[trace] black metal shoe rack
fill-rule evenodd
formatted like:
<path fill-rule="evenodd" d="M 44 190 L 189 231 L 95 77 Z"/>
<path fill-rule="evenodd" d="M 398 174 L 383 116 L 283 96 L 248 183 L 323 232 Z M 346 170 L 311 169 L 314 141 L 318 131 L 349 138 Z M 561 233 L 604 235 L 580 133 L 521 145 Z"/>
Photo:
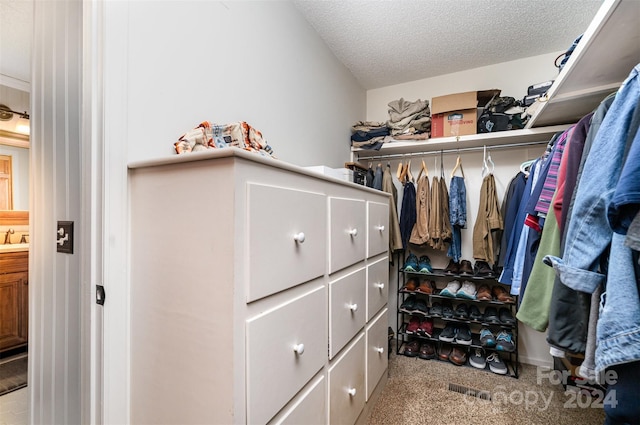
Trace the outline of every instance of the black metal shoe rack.
<path fill-rule="evenodd" d="M 509 292 L 509 287 L 498 282 L 496 278 L 489 278 L 464 275 L 448 275 L 441 269 L 434 269 L 432 273 L 404 272 L 403 267 L 405 263 L 403 259 L 404 254 L 398 253 L 398 284 L 397 313 L 398 321 L 396 349 L 396 354 L 404 354 L 404 350 L 409 342 L 416 339 L 420 342 L 432 342 L 436 350 L 435 361 L 444 361 L 454 364 L 446 360 L 441 359 L 437 356 L 443 343 L 438 337 L 448 323 L 468 324 L 472 332 L 472 340 L 471 345 L 463 345 L 452 342 L 445 343 L 461 348 L 467 352 L 467 359 L 464 366 L 479 370 L 469 364 L 469 358 L 476 348 L 483 349 L 486 357 L 494 352 L 498 354 L 507 366 L 508 372 L 504 375 L 515 378 L 519 377 L 518 334 L 518 324 L 516 320 L 514 325 L 491 323 L 480 320 L 438 317 L 431 316 L 431 308 L 435 302 L 451 302 L 454 310 L 461 303 L 468 305 L 476 304 L 482 314 L 487 307 L 491 306 L 497 309 L 504 307 L 509 308 L 515 319 L 517 311 L 517 296 L 514 303 L 506 303 L 498 301 L 470 300 L 439 295 L 440 291 L 445 287 L 449 281 L 458 280 L 461 284 L 466 280 L 474 282 L 477 287 L 484 283 L 491 288 L 496 285 L 500 285 Z M 482 346 L 480 342 L 480 329 L 484 327 L 488 327 L 496 337 L 500 330 L 504 329 L 512 333 L 515 349 L 512 353 Z M 434 330 L 431 337 L 407 333 L 407 326 L 412 316 L 417 316 L 421 319 L 432 317 L 434 325 Z M 408 291 L 404 289 L 407 281 L 410 277 L 416 277 L 419 283 L 426 279 L 434 281 L 436 289 L 433 294 L 426 294 L 420 291 Z M 401 310 L 401 306 L 406 300 L 411 295 L 424 300 L 429 308 L 429 314 L 425 314 L 415 311 L 408 313 Z M 491 373 L 488 363 L 483 370 Z"/>

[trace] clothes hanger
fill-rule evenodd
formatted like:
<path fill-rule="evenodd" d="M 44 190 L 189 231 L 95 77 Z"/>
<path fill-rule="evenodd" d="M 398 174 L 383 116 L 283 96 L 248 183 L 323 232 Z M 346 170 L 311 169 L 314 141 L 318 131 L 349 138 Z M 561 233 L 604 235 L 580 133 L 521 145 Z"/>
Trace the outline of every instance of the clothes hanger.
<path fill-rule="evenodd" d="M 520 171 L 523 172 L 527 177 L 529 174 L 531 165 L 537 160 L 535 159 L 531 160 L 528 160 L 523 162 L 520 166 Z"/>
<path fill-rule="evenodd" d="M 463 179 L 464 177 L 464 173 L 463 169 L 460 155 L 458 154 L 457 156 L 456 163 L 451 173 L 451 178 L 453 178 L 457 170 L 460 169 Z"/>
<path fill-rule="evenodd" d="M 419 181 L 421 177 L 424 174 L 428 179 L 428 170 L 425 162 L 423 157 L 421 164 L 421 168 L 417 178 L 416 181 Z"/>
<path fill-rule="evenodd" d="M 400 161 L 397 168 L 396 175 L 398 179 L 401 183 L 403 183 L 402 178 L 403 168 L 404 166 L 402 161 Z"/>
<path fill-rule="evenodd" d="M 444 171 L 443 154 L 443 150 L 441 150 L 440 155 L 440 171 L 441 171 L 440 175 L 441 179 L 445 180 L 444 179 L 445 175 Z"/>
<path fill-rule="evenodd" d="M 415 181 L 411 172 L 411 161 L 410 158 L 406 164 L 406 173 L 408 180 L 408 181 L 415 182 Z"/>
<path fill-rule="evenodd" d="M 488 169 L 489 174 L 492 174 L 495 168 L 495 165 L 491 157 L 490 149 L 487 153 L 487 157 Z"/>
<path fill-rule="evenodd" d="M 486 145 L 484 145 L 483 150 L 483 163 L 481 173 L 482 177 L 484 177 L 487 175 L 488 171 L 488 167 L 486 155 Z"/>

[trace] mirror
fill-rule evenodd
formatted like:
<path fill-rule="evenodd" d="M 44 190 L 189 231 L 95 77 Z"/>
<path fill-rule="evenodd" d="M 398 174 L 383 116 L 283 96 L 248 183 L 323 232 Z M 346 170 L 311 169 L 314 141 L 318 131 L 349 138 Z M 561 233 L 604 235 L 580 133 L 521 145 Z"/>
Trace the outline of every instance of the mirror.
<path fill-rule="evenodd" d="M 29 151 L 28 147 L 15 146 L 5 142 L 4 137 L 0 139 L 0 157 L 5 158 L 9 158 L 9 161 L 3 161 L 4 164 L 10 163 L 10 169 L 3 170 L 3 175 L 7 174 L 10 175 L 10 179 L 12 186 L 8 191 L 12 196 L 12 200 L 7 204 L 12 205 L 11 210 L 20 210 L 29 211 Z"/>

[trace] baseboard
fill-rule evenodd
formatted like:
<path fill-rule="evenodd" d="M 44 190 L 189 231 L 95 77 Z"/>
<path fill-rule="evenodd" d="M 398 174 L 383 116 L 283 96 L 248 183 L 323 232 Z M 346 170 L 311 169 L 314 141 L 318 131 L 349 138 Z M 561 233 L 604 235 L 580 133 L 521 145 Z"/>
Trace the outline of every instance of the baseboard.
<path fill-rule="evenodd" d="M 534 366 L 538 367 L 549 368 L 549 369 L 553 367 L 553 360 L 551 356 L 543 358 L 537 358 L 519 355 L 519 359 L 520 363 Z"/>

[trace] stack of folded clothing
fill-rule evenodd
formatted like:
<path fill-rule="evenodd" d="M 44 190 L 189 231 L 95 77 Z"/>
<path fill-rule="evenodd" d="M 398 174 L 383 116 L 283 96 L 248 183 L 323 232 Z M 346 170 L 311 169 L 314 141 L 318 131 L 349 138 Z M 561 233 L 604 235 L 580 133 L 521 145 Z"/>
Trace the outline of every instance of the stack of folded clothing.
<path fill-rule="evenodd" d="M 389 103 L 389 119 L 386 126 L 391 129 L 391 133 L 395 139 L 401 138 L 406 139 L 413 139 L 428 138 L 431 127 L 431 118 L 428 100 L 423 101 L 419 99 L 414 102 L 406 101 L 402 98 Z"/>
<path fill-rule="evenodd" d="M 352 126 L 351 146 L 357 148 L 379 150 L 382 145 L 386 140 L 385 138 L 390 134 L 389 130 L 385 123 L 370 121 L 359 121 Z"/>
<path fill-rule="evenodd" d="M 261 132 L 252 127 L 243 121 L 221 125 L 212 124 L 207 121 L 203 121 L 200 125 L 181 136 L 178 141 L 174 143 L 174 147 L 177 154 L 200 151 L 209 149 L 218 148 L 234 147 L 249 151 L 258 153 L 264 156 L 273 157 L 273 152 L 271 148 L 264 139 Z"/>

